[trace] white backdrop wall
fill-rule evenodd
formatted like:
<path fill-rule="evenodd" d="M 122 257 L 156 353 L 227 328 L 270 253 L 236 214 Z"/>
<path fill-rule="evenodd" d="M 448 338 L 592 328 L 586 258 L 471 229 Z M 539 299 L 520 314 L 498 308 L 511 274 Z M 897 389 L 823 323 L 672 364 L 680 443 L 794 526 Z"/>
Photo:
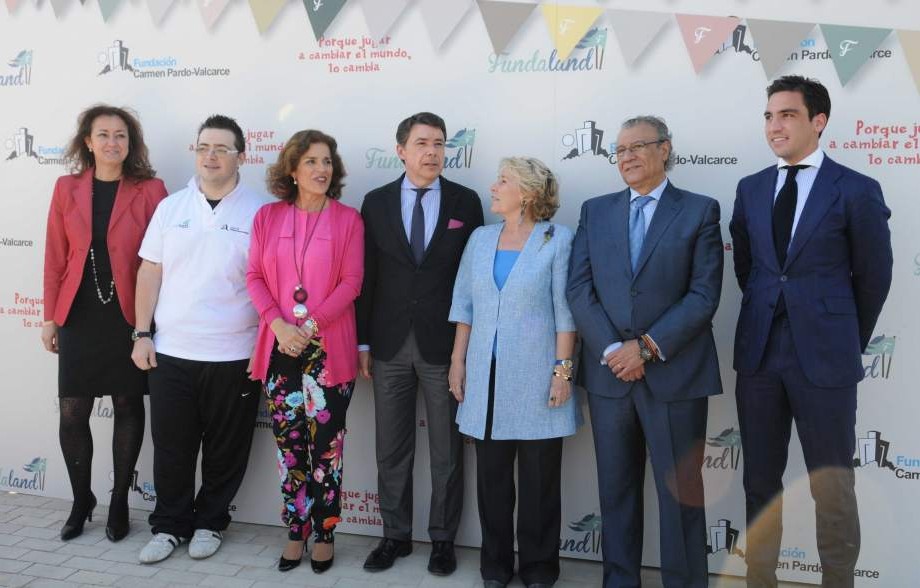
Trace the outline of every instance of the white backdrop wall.
<path fill-rule="evenodd" d="M 67 498 L 71 494 L 57 439 L 56 360 L 39 346 L 45 220 L 54 180 L 66 170 L 59 158 L 80 110 L 98 101 L 130 106 L 140 114 L 153 163 L 171 191 L 181 188 L 193 172 L 192 146 L 197 125 L 212 112 L 234 115 L 247 133 L 250 161 L 241 170 L 245 182 L 263 187 L 265 168 L 292 132 L 315 127 L 336 136 L 349 173 L 343 202 L 358 208 L 365 192 L 398 176 L 402 167 L 393 157 L 395 123 L 411 112 L 433 110 L 446 118 L 449 137 L 462 128 L 476 131 L 473 144 L 449 150 L 448 177 L 476 189 L 485 203 L 501 156 L 526 154 L 544 159 L 561 178 L 563 206 L 555 219 L 574 228 L 582 200 L 624 187 L 613 165 L 592 151 L 567 159 L 575 133 L 589 121 L 604 132 L 600 146 L 610 151 L 620 121 L 636 113 L 658 114 L 669 122 L 680 161 L 670 176 L 676 185 L 717 197 L 722 206 L 726 261 L 722 303 L 714 322 L 726 394 L 711 399 L 705 473 L 712 572 L 743 575 L 744 507 L 731 349 L 740 296 L 733 275 L 727 225 L 738 179 L 772 163 L 761 129 L 766 77 L 754 56 L 729 46 L 697 76 L 691 67 L 677 26 L 671 21 L 635 65 L 627 67 L 611 33 L 600 57 L 578 48 L 572 56 L 591 59 L 589 71 L 513 73 L 492 70 L 492 48 L 475 6 L 440 50 L 433 48 L 418 11 L 410 7 L 392 28 L 385 46 L 399 52 L 396 58 L 329 60 L 315 42 L 301 2 L 289 2 L 274 25 L 260 37 L 245 2 L 234 1 L 212 29 L 206 30 L 194 2 L 178 1 L 158 27 L 151 24 L 145 3 L 130 0 L 104 24 L 94 3 L 73 6 L 57 21 L 48 3 L 23 3 L 15 14 L 0 13 L 0 77 L 17 72 L 5 64 L 23 50 L 34 51 L 29 84 L 0 87 L 0 238 L 0 489 Z M 920 240 L 914 227 L 920 218 L 916 196 L 920 163 L 894 164 L 895 155 L 920 157 L 917 135 L 920 98 L 897 38 L 893 34 L 880 46 L 891 54 L 871 61 L 843 88 L 829 59 L 790 62 L 780 71 L 818 77 L 829 87 L 835 104 L 824 142 L 830 156 L 880 180 L 891 209 L 895 256 L 894 287 L 875 334 L 886 336 L 865 359 L 867 378 L 860 388 L 857 481 L 863 531 L 858 586 L 914 586 L 913 537 L 920 516 L 920 441 L 913 418 L 920 406 L 911 384 L 917 380 L 918 315 L 910 311 L 920 278 Z M 920 17 L 913 2 L 793 1 L 754 4 L 742 1 L 662 0 L 641 3 L 641 9 L 920 29 Z M 379 535 L 382 523 L 377 505 L 372 388 L 360 381 L 348 415 L 343 531 Z M 599 513 L 590 422 L 565 443 L 561 552 L 568 557 L 600 559 Z M 782 579 L 811 583 L 820 582 L 812 505 L 798 443 L 793 441 L 786 478 L 785 526 L 779 574 Z M 233 506 L 235 520 L 277 525 L 280 506 L 271 427 L 264 412 L 260 415 L 245 483 Z M 112 402 L 101 399 L 91 421 L 96 441 L 93 488 L 104 503 L 110 490 Z M 415 486 L 415 538 L 426 540 L 428 487 L 426 420 L 420 403 Z M 548 57 L 553 48 L 542 18 L 535 12 L 507 47 L 508 58 Z M 368 31 L 357 0 L 346 5 L 325 35 L 330 39 L 361 42 Z M 467 448 L 466 500 L 459 543 L 479 545 L 472 445 Z M 150 509 L 154 503 L 149 432 L 140 458 L 132 506 Z M 647 484 L 645 564 L 658 565 L 657 505 L 650 479 Z M 147 66 L 100 74 L 116 41 Z M 885 138 L 865 128 L 875 124 L 907 127 L 890 135 L 899 145 L 850 145 L 847 141 Z M 822 51 L 825 42 L 816 28 L 801 47 Z M 36 157 L 7 157 L 23 149 L 24 128 Z M 182 76 L 137 77 L 164 68 L 186 71 Z M 378 71 L 351 72 L 348 66 L 366 62 Z M 607 8 L 636 8 L 635 3 L 607 2 Z"/>

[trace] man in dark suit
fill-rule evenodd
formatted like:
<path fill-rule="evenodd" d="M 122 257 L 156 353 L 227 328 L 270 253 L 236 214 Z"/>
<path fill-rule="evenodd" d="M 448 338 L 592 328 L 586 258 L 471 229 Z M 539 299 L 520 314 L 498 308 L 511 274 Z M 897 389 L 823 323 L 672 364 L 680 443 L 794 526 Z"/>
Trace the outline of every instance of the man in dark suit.
<path fill-rule="evenodd" d="M 448 575 L 457 568 L 453 544 L 461 516 L 463 483 L 462 469 L 463 445 L 455 420 L 457 405 L 448 388 L 448 372 L 455 328 L 448 320 L 454 281 L 464 247 L 472 231 L 483 224 L 483 209 L 476 192 L 439 176 L 444 166 L 446 127 L 440 116 L 424 112 L 405 119 L 398 125 L 396 150 L 407 171 L 400 179 L 367 193 L 362 207 L 366 245 L 364 286 L 356 307 L 361 375 L 373 379 L 375 401 L 379 499 L 385 537 L 367 558 L 363 568 L 373 572 L 390 568 L 396 558 L 411 553 L 413 478 L 417 395 L 420 391 L 426 403 L 432 489 L 428 531 L 433 544 L 428 569 L 436 575 Z"/>
<path fill-rule="evenodd" d="M 584 343 L 581 370 L 587 390 L 594 435 L 603 530 L 604 585 L 609 588 L 640 587 L 646 446 L 650 455 L 659 501 L 662 580 L 665 587 L 704 587 L 708 585 L 705 512 L 701 472 L 709 395 L 721 394 L 721 383 L 711 321 L 720 300 L 724 256 L 719 224 L 720 210 L 717 200 L 682 190 L 670 183 L 665 172 L 673 165 L 671 136 L 663 120 L 644 115 L 624 122 L 616 143 L 617 166 L 629 189 L 584 202 L 571 256 L 568 299 Z"/>
<path fill-rule="evenodd" d="M 819 138 L 827 123 L 831 106 L 828 92 L 820 83 L 796 75 L 778 79 L 767 88 L 768 102 L 764 113 L 766 138 L 779 162 L 739 182 L 731 223 L 736 278 L 743 292 L 735 342 L 734 366 L 738 373 L 736 394 L 742 442 L 747 515 L 747 577 L 749 586 L 777 586 L 776 569 L 782 531 L 782 483 L 793 419 L 802 446 L 816 508 L 817 544 L 823 570 L 823 586 L 851 587 L 860 541 L 852 462 L 855 450 L 856 385 L 863 377 L 861 353 L 867 345 L 888 292 L 892 276 L 892 254 L 887 220 L 890 216 L 878 182 L 832 161 L 819 147 Z"/>

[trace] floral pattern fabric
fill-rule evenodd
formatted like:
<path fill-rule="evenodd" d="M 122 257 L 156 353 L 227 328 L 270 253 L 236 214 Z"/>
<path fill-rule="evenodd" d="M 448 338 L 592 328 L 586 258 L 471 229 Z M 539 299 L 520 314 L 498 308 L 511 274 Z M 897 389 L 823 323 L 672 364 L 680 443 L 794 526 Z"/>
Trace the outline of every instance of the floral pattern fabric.
<path fill-rule="evenodd" d="M 289 530 L 289 538 L 293 540 L 306 539 L 312 531 L 316 542 L 332 542 L 336 524 L 341 521 L 341 490 L 346 414 L 354 386 L 354 381 L 333 385 L 327 381 L 328 373 L 325 367 L 326 355 L 320 339 L 312 339 L 300 357 L 293 358 L 273 350 L 266 380 L 265 390 L 273 431 L 278 448 L 277 456 L 283 502 L 281 518 Z"/>

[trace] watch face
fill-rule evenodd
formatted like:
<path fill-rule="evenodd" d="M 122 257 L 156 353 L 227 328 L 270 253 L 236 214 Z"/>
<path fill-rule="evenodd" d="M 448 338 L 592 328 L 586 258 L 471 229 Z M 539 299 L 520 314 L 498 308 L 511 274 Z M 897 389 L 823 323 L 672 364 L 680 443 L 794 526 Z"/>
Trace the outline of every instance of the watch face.
<path fill-rule="evenodd" d="M 131 340 L 136 342 L 138 339 L 138 334 L 137 336 L 138 331 L 136 329 L 132 331 L 131 336 Z"/>

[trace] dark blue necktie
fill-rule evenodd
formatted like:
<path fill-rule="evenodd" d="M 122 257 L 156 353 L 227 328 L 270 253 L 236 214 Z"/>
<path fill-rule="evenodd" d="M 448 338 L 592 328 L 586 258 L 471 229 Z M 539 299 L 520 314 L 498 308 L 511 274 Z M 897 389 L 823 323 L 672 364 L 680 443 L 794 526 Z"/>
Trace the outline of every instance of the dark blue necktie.
<path fill-rule="evenodd" d="M 424 211 L 421 204 L 422 197 L 431 189 L 427 188 L 412 188 L 416 193 L 416 199 L 412 215 L 410 231 L 410 248 L 413 254 L 416 264 L 420 266 L 425 250 L 425 226 Z"/>

